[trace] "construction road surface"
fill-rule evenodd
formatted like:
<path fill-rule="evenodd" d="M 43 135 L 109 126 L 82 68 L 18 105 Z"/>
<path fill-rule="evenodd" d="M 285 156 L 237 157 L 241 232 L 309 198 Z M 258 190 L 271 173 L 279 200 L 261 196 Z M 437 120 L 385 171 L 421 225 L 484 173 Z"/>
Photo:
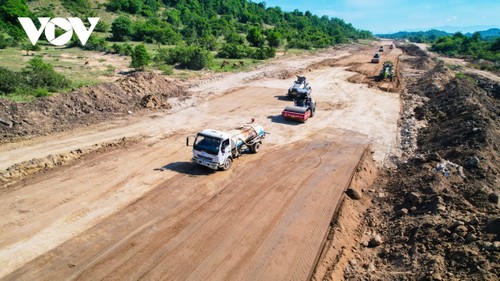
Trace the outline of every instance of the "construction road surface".
<path fill-rule="evenodd" d="M 74 279 L 97 280 L 105 279 L 128 280 L 278 280 L 304 280 L 310 274 L 338 202 L 367 146 L 366 142 L 351 132 L 342 131 L 320 133 L 308 141 L 295 142 L 284 149 L 275 149 L 266 153 L 264 160 L 256 155 L 244 155 L 246 159 L 236 163 L 239 167 L 225 173 L 212 173 L 191 163 L 175 163 L 166 168 L 179 172 L 176 176 L 160 184 L 137 201 L 19 269 L 6 278 L 14 280 L 67 280 Z"/>
<path fill-rule="evenodd" d="M 191 88 L 192 97 L 173 111 L 126 117 L 109 123 L 0 146 L 0 160 L 2 169 L 33 158 L 41 158 L 124 138 L 128 140 L 124 144 L 87 155 L 70 163 L 29 176 L 0 190 L 0 280 L 305 280 L 312 272 L 336 208 L 361 158 L 370 152 L 380 165 L 398 144 L 399 94 L 382 91 L 375 87 L 348 82 L 354 73 L 345 70 L 349 65 L 361 66 L 374 73 L 379 66 L 369 63 L 376 46 L 362 46 L 363 57 L 358 50 L 331 50 L 297 58 L 277 59 L 255 70 L 226 75 Z M 247 153 L 235 160 L 231 170 L 215 172 L 191 163 L 192 149 L 185 146 L 185 137 L 206 128 L 228 130 L 249 121 L 253 117 L 268 133 L 258 154 Z M 280 115 L 282 109 L 292 102 L 284 96 L 295 77 L 289 79 L 275 78 L 272 74 L 282 70 L 304 72 L 313 88 L 313 95 L 318 105 L 315 116 L 303 124 L 284 121 Z M 310 64 L 331 62 L 332 58 L 342 58 L 342 65 L 326 63 L 312 69 L 303 69 Z M 398 54 L 395 49 L 391 54 L 396 59 Z"/>

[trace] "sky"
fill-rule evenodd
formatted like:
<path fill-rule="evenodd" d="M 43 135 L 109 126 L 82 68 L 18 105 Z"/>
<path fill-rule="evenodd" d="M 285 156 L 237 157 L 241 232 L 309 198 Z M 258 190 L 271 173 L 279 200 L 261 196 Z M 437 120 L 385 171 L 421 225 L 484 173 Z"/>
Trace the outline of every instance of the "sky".
<path fill-rule="evenodd" d="M 447 27 L 461 27 L 461 31 L 471 32 L 462 27 L 476 26 L 482 30 L 492 27 L 500 27 L 500 0 L 404 0 L 261 0 L 253 0 L 253 2 L 265 2 L 267 7 L 279 6 L 285 11 L 291 11 L 297 9 L 303 12 L 308 10 L 312 13 L 321 16 L 325 15 L 342 19 L 356 28 L 370 31 L 376 34 L 404 31 L 427 30 L 432 28 Z M 456 30 L 446 31 L 452 32 Z"/>

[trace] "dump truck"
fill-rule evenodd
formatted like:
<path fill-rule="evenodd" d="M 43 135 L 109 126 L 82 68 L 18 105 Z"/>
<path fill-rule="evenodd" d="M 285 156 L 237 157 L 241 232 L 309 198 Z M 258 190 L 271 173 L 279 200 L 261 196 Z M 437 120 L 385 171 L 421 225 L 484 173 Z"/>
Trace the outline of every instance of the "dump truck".
<path fill-rule="evenodd" d="M 385 51 L 384 50 L 384 47 L 382 46 L 381 46 L 378 51 L 381 52 Z"/>
<path fill-rule="evenodd" d="M 311 93 L 312 89 L 307 81 L 306 77 L 302 76 L 297 76 L 297 79 L 289 89 L 288 88 L 287 96 L 291 98 L 295 98 L 299 93 Z"/>
<path fill-rule="evenodd" d="M 391 82 L 392 81 L 394 76 L 394 65 L 391 61 L 388 61 L 384 62 L 383 66 L 378 76 L 376 77 L 378 81 L 381 81 L 387 78 L 389 78 Z"/>
<path fill-rule="evenodd" d="M 312 97 L 311 97 L 310 93 L 303 92 L 298 94 L 294 101 L 294 106 L 286 106 L 282 113 L 283 118 L 296 121 L 303 122 L 307 121 L 309 118 L 314 116 L 316 107 L 316 103 Z"/>
<path fill-rule="evenodd" d="M 244 151 L 249 150 L 253 153 L 257 153 L 266 135 L 266 133 L 261 125 L 245 124 L 228 132 L 211 129 L 205 129 L 199 132 L 195 135 L 187 136 L 185 145 L 193 147 L 193 156 L 192 161 L 198 164 L 214 170 L 228 170 L 232 165 L 233 160 L 241 156 Z M 191 142 L 194 138 L 194 142 Z"/>
<path fill-rule="evenodd" d="M 380 57 L 378 53 L 377 53 L 375 54 L 374 55 L 374 56 L 371 61 L 373 63 L 379 63 L 380 59 Z"/>

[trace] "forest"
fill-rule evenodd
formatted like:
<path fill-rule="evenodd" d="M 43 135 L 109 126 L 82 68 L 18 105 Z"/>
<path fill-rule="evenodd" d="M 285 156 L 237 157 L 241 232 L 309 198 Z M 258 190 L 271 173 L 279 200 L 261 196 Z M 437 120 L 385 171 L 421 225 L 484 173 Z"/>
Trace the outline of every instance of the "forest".
<path fill-rule="evenodd" d="M 315 49 L 345 43 L 353 40 L 373 37 L 370 32 L 356 29 L 350 24 L 338 18 L 320 17 L 308 11 L 303 12 L 298 10 L 286 12 L 277 7 L 266 7 L 265 2 L 256 3 L 244 0 L 110 0 L 101 5 L 88 0 L 61 0 L 61 4 L 74 16 L 83 18 L 97 15 L 99 10 L 116 15 L 110 23 L 101 19 L 96 29 L 102 35 L 93 35 L 84 49 L 117 52 L 127 54 L 131 50 L 121 49 L 117 44 L 113 47 L 112 43 L 133 41 L 163 45 L 175 45 L 187 49 L 181 53 L 201 57 L 213 55 L 222 58 L 242 58 L 265 59 L 274 56 L 276 48 Z M 34 12 L 29 9 L 29 1 L 19 0 L 0 0 L 0 47 L 16 45 L 26 37 L 18 22 L 16 17 L 57 17 L 51 8 L 41 8 Z M 177 51 L 167 55 L 164 50 L 161 57 L 171 62 L 177 62 L 181 58 L 175 58 Z M 184 66 L 198 69 L 200 64 L 196 62 L 196 66 L 189 64 Z M 78 45 L 76 38 L 71 45 Z M 204 59 L 210 62 L 210 57 Z"/>

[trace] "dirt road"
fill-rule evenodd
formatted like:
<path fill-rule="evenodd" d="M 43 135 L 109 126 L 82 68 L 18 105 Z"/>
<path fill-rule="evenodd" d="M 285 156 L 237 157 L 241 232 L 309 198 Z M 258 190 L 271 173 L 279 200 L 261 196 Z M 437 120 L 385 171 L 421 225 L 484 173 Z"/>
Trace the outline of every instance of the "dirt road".
<path fill-rule="evenodd" d="M 263 156 L 246 154 L 229 173 L 213 173 L 188 162 L 173 162 L 165 165 L 172 177 L 161 182 L 139 199 L 91 228 L 41 256 L 7 277 L 7 279 L 30 279 L 45 280 L 82 278 L 88 280 L 112 279 L 215 280 L 240 280 L 305 279 L 309 274 L 338 201 L 350 179 L 367 145 L 366 139 L 348 131 L 334 131 L 318 134 L 305 141 L 299 141 L 283 148 L 268 149 Z M 76 217 L 94 212 L 88 197 L 80 210 L 65 217 L 61 223 L 71 224 Z M 81 167 L 75 166 L 67 169 L 70 174 Z M 116 156 L 112 153 L 97 162 Z"/>
<path fill-rule="evenodd" d="M 71 150 L 122 137 L 138 137 L 141 141 L 104 153 L 90 156 L 65 166 L 31 177 L 0 191 L 0 229 L 0 276 L 9 279 L 68 279 L 72 278 L 95 279 L 126 276 L 132 279 L 168 277 L 183 279 L 230 278 L 253 279 L 257 276 L 267 279 L 284 276 L 301 279 L 309 273 L 334 209 L 367 144 L 371 144 L 378 164 L 397 147 L 397 122 L 399 115 L 399 96 L 360 84 L 354 84 L 347 81 L 354 73 L 344 70 L 351 63 L 368 63 L 355 56 L 342 67 L 321 67 L 305 71 L 313 88 L 313 94 L 318 104 L 317 114 L 305 124 L 284 122 L 280 116 L 281 110 L 290 103 L 284 96 L 293 79 L 274 78 L 274 72 L 297 70 L 308 64 L 346 55 L 345 51 L 331 50 L 316 56 L 286 61 L 277 61 L 259 70 L 223 76 L 191 88 L 193 98 L 167 114 L 155 114 L 148 117 L 129 117 L 101 127 L 91 127 L 84 131 L 64 133 L 0 147 L 1 169 L 18 162 Z M 262 152 L 257 155 L 246 155 L 236 161 L 229 172 L 211 173 L 190 163 L 190 150 L 184 146 L 185 136 L 204 128 L 227 129 L 248 121 L 253 117 L 270 133 L 265 141 Z M 365 47 L 367 55 L 375 47 Z"/>

